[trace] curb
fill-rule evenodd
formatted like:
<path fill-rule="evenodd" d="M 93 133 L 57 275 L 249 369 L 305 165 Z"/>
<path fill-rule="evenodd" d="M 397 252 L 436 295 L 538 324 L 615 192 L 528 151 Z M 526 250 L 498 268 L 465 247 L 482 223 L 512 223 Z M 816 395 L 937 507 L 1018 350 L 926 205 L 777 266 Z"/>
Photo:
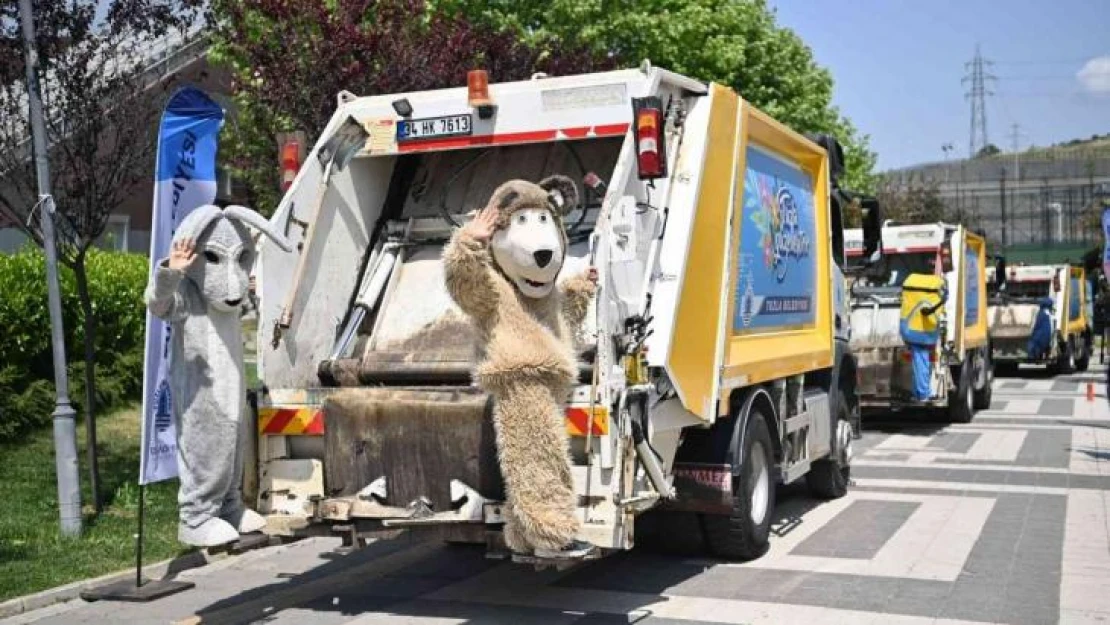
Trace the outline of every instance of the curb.
<path fill-rule="evenodd" d="M 77 598 L 84 589 L 131 578 L 136 574 L 133 568 L 90 579 L 74 582 L 29 595 L 8 600 L 0 604 L 0 619 L 8 618 Z M 172 576 L 184 571 L 205 566 L 220 559 L 228 558 L 227 554 L 208 555 L 202 549 L 180 556 L 144 566 L 144 576 L 150 579 L 160 579 L 168 575 Z"/>

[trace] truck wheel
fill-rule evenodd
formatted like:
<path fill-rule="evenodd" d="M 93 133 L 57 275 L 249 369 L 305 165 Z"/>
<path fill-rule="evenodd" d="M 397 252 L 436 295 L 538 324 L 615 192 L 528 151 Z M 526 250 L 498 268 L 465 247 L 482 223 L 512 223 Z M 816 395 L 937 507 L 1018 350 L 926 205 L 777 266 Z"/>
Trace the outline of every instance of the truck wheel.
<path fill-rule="evenodd" d="M 1080 340 L 1079 344 L 1081 345 L 1079 354 L 1075 357 L 1074 362 L 1075 371 L 1080 372 L 1084 372 L 1088 370 L 1091 353 L 1091 343 L 1084 338 Z"/>
<path fill-rule="evenodd" d="M 948 401 L 948 410 L 950 421 L 957 423 L 969 423 L 974 415 L 973 382 L 973 367 L 970 356 L 965 356 L 965 362 L 960 368 L 960 375 L 955 393 L 951 394 Z"/>
<path fill-rule="evenodd" d="M 981 354 L 981 365 L 977 367 L 975 372 L 976 384 L 973 396 L 973 408 L 976 410 L 982 410 L 989 409 L 992 401 L 993 387 L 993 366 L 990 360 L 989 351 Z"/>
<path fill-rule="evenodd" d="M 707 545 L 714 555 L 731 560 L 752 560 L 762 555 L 767 550 L 771 520 L 775 502 L 775 484 L 772 477 L 775 468 L 771 440 L 765 420 L 759 409 L 752 409 L 744 434 L 744 448 L 740 477 L 733 479 L 732 509 L 729 515 L 702 515 L 703 531 Z"/>
<path fill-rule="evenodd" d="M 814 497 L 826 499 L 836 499 L 846 495 L 850 479 L 850 467 L 852 452 L 852 441 L 851 410 L 843 390 L 837 390 L 836 447 L 831 452 L 829 457 L 814 462 L 806 476 L 807 486 Z"/>
<path fill-rule="evenodd" d="M 1055 366 L 1050 368 L 1053 374 L 1067 374 L 1074 371 L 1075 361 L 1072 339 L 1068 339 L 1061 348 Z"/>

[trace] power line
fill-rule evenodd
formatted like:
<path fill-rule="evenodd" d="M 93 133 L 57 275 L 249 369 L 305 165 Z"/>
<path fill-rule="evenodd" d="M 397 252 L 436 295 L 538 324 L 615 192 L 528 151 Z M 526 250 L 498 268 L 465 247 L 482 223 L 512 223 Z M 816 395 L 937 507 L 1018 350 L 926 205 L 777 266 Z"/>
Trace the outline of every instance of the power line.
<path fill-rule="evenodd" d="M 995 76 L 987 72 L 984 68 L 992 66 L 992 62 L 983 58 L 977 44 L 974 58 L 969 62 L 965 64 L 965 68 L 969 73 L 962 78 L 962 84 L 970 84 L 970 90 L 964 94 L 970 100 L 971 106 L 970 132 L 969 143 L 969 157 L 974 157 L 978 151 L 988 145 L 987 119 L 985 101 L 986 96 L 994 93 L 987 88 L 987 82 L 996 80 Z"/>
<path fill-rule="evenodd" d="M 1073 65 L 1086 63 L 1092 57 L 1084 58 L 1062 59 L 1056 60 L 1028 60 L 1006 61 L 997 61 L 995 64 L 1003 66 L 1025 66 L 1048 65 Z"/>

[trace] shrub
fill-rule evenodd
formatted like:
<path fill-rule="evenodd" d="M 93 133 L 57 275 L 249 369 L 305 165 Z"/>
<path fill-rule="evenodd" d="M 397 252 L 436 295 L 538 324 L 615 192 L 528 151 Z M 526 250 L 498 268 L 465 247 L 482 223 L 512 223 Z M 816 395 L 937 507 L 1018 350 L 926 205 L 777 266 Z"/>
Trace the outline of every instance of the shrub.
<path fill-rule="evenodd" d="M 0 255 L 0 337 L 0 441 L 7 440 L 32 427 L 49 423 L 54 401 L 52 351 L 44 257 L 40 250 L 28 248 L 15 254 Z M 141 395 L 145 312 L 142 296 L 147 279 L 148 261 L 140 255 L 94 250 L 89 251 L 86 261 L 90 295 L 98 326 L 95 344 L 96 362 L 96 400 L 100 409 L 111 408 Z M 71 270 L 62 266 L 59 271 L 71 400 L 79 410 L 84 400 L 84 321 Z"/>

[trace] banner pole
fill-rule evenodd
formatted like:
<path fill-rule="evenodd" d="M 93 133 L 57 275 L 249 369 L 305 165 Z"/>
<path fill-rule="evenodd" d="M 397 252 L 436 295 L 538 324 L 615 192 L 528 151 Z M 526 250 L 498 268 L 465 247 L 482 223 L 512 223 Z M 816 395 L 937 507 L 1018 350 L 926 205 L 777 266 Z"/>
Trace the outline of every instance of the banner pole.
<path fill-rule="evenodd" d="M 145 488 L 145 484 L 139 483 L 138 510 L 138 531 L 136 535 L 136 571 L 135 584 L 136 588 L 143 586 L 142 570 L 143 540 L 144 536 Z"/>

